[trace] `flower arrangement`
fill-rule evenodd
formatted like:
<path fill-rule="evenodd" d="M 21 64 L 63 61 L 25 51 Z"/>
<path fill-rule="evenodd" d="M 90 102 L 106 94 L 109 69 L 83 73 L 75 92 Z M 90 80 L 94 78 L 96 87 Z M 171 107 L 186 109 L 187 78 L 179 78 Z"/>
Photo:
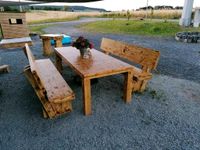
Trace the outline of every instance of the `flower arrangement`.
<path fill-rule="evenodd" d="M 93 48 L 93 44 L 88 41 L 90 40 L 83 38 L 85 37 L 80 36 L 80 38 L 79 36 L 77 40 L 76 38 L 76 41 L 72 43 L 72 46 L 75 47 L 80 50 L 83 49 L 91 48 L 89 49 Z"/>

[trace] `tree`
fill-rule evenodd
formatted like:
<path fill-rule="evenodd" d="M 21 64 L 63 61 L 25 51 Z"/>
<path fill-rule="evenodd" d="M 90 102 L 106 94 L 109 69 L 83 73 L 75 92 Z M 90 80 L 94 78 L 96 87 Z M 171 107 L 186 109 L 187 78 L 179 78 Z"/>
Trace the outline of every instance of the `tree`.
<path fill-rule="evenodd" d="M 131 14 L 129 10 L 128 9 L 126 15 L 129 22 L 131 15 Z"/>

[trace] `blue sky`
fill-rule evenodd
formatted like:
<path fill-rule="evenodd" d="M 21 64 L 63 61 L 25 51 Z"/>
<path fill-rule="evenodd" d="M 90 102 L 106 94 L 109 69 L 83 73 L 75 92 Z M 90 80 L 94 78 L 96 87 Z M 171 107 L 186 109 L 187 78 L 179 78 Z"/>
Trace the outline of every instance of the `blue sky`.
<path fill-rule="evenodd" d="M 103 0 L 103 1 L 88 3 L 68 3 L 64 5 L 78 5 L 92 7 L 99 8 L 103 8 L 107 10 L 119 10 L 126 9 L 124 10 L 131 9 L 137 9 L 137 8 L 146 6 L 147 0 Z M 158 5 L 164 5 L 179 6 L 183 6 L 184 4 L 184 0 L 149 0 L 149 5 L 153 6 Z M 200 0 L 194 0 L 194 7 L 200 7 Z M 54 3 L 53 6 L 58 5 Z"/>

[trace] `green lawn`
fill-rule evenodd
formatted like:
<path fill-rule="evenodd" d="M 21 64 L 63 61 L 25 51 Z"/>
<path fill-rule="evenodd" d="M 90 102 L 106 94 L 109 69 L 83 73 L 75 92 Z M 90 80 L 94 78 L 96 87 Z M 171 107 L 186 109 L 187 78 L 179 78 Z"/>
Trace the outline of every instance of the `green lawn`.
<path fill-rule="evenodd" d="M 109 33 L 128 34 L 142 35 L 153 36 L 174 36 L 175 34 L 176 33 L 182 31 L 200 31 L 200 28 L 184 28 L 179 26 L 177 22 L 161 21 L 150 21 L 130 20 L 131 21 L 124 20 L 111 20 L 107 21 L 99 21 L 86 24 L 82 24 L 81 26 L 77 26 L 85 30 L 92 32 Z"/>

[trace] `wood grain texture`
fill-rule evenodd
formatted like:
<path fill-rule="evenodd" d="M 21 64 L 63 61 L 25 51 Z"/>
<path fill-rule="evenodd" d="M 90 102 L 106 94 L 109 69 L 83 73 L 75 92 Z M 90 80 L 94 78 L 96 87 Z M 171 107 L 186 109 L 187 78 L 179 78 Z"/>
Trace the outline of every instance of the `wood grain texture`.
<path fill-rule="evenodd" d="M 62 58 L 64 62 L 65 62 L 69 65 L 82 77 L 97 78 L 109 75 L 117 74 L 125 72 L 127 72 L 127 69 L 133 68 L 132 66 L 113 57 L 108 55 L 106 55 L 103 53 L 94 49 L 91 49 L 91 55 L 93 56 L 88 59 L 83 59 L 81 58 L 79 50 L 73 47 L 63 47 L 61 48 L 55 48 L 56 53 Z"/>
<path fill-rule="evenodd" d="M 159 60 L 160 54 L 160 52 L 151 49 L 125 43 L 106 38 L 103 38 L 101 44 L 101 49 L 107 54 L 111 54 L 128 60 L 141 66 L 141 68 L 135 67 L 133 67 L 132 89 L 133 91 L 137 91 L 142 92 L 146 87 L 148 80 L 150 80 L 152 77 L 151 70 L 157 69 L 156 68 Z"/>
<path fill-rule="evenodd" d="M 131 79 L 133 70 L 132 66 L 124 62 L 94 49 L 91 49 L 91 57 L 87 59 L 85 59 L 80 56 L 80 51 L 73 47 L 64 47 L 60 48 L 55 48 L 56 56 L 58 61 L 57 66 L 58 64 L 57 68 L 60 68 L 61 64 L 60 58 L 61 59 L 75 71 L 82 79 L 83 100 L 84 108 L 84 114 L 86 115 L 90 115 L 92 114 L 91 101 L 91 79 L 96 78 L 98 78 L 112 75 L 124 73 L 127 73 L 127 76 L 125 76 L 124 89 L 124 98 L 125 102 L 130 102 L 132 98 L 132 86 Z"/>
<path fill-rule="evenodd" d="M 45 118 L 47 117 L 52 118 L 64 113 L 72 111 L 72 107 L 71 102 L 75 97 L 74 93 L 73 92 L 66 82 L 62 77 L 52 62 L 48 59 L 35 60 L 35 59 L 30 49 L 26 43 L 24 50 L 25 54 L 27 57 L 29 61 L 29 66 L 24 68 L 24 72 L 27 78 L 31 84 L 40 100 L 43 106 L 43 114 Z"/>
<path fill-rule="evenodd" d="M 82 81 L 83 86 L 82 84 L 83 96 L 84 113 L 86 115 L 90 115 L 92 114 L 91 101 L 91 80 L 87 78 L 84 78 Z"/>
<path fill-rule="evenodd" d="M 36 60 L 35 65 L 36 63 L 37 69 L 36 71 L 47 93 L 47 97 L 50 102 L 59 103 L 59 102 L 70 101 L 73 97 L 74 99 L 74 94 L 73 92 L 66 82 L 62 77 L 54 65 L 50 60 L 51 59 L 43 59 L 39 60 Z"/>
<path fill-rule="evenodd" d="M 121 42 L 110 39 L 104 38 L 103 37 L 101 45 L 101 49 L 107 53 L 110 53 L 115 55 L 121 57 L 128 59 L 128 60 L 133 62 L 142 66 L 142 68 L 147 69 L 147 68 L 151 70 L 156 68 L 159 59 L 160 53 L 159 51 L 156 51 L 152 49 L 142 47 Z"/>
<path fill-rule="evenodd" d="M 26 20 L 26 16 L 25 13 L 2 13 L 4 12 L 0 13 L 0 22 L 3 34 L 3 38 L 7 39 L 12 38 L 28 37 L 29 35 L 29 30 L 27 26 Z M 9 23 L 9 19 L 22 19 L 23 24 L 11 24 Z"/>
<path fill-rule="evenodd" d="M 24 37 L 22 38 L 18 38 L 6 39 L 2 39 L 0 42 L 0 47 L 5 48 L 13 48 L 24 47 L 25 43 L 27 43 L 30 47 L 32 45 L 32 41 L 30 37 Z"/>
<path fill-rule="evenodd" d="M 48 56 L 52 54 L 53 52 L 51 45 L 51 40 L 54 40 L 55 42 L 55 47 L 62 47 L 62 43 L 63 35 L 61 34 L 42 34 L 44 35 L 40 35 L 41 40 L 42 38 L 43 44 L 43 54 L 46 56 Z"/>

